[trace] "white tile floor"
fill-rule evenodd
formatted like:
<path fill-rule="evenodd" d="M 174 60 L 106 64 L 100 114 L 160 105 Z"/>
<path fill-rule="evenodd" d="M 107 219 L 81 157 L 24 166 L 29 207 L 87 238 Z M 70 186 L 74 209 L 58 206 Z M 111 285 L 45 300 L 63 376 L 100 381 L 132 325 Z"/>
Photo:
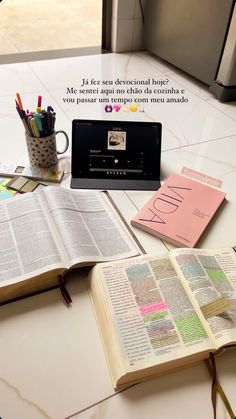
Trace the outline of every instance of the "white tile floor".
<path fill-rule="evenodd" d="M 205 86 L 160 61 L 148 53 L 142 52 L 130 54 L 111 54 L 44 61 L 0 66 L 0 140 L 1 160 L 18 162 L 26 153 L 23 127 L 16 113 L 14 100 L 16 91 L 21 92 L 24 108 L 35 109 L 38 93 L 43 95 L 43 106 L 52 105 L 57 113 L 56 129 L 64 129 L 71 137 L 71 122 L 73 118 L 159 121 L 163 123 L 162 181 L 172 172 L 179 172 L 184 165 L 222 180 L 228 201 L 199 245 L 203 247 L 231 246 L 236 244 L 236 225 L 235 221 L 236 205 L 236 103 L 221 104 L 212 97 Z M 139 385 L 120 394 L 115 394 L 112 388 L 95 320 L 93 315 L 85 281 L 80 277 L 79 283 L 73 282 L 70 287 L 73 298 L 72 310 L 67 310 L 58 299 L 57 290 L 0 308 L 0 359 L 5 361 L 0 363 L 0 415 L 4 418 L 25 419 L 78 417 L 82 419 L 93 418 L 136 419 L 157 417 L 169 419 L 174 417 L 188 419 L 191 411 L 191 419 L 210 418 L 212 414 L 210 399 L 210 378 L 203 364 L 169 376 L 159 378 Z M 164 91 L 141 96 L 150 100 L 144 103 L 144 113 L 119 111 L 106 114 L 102 103 L 77 103 L 63 101 L 74 96 L 67 93 L 67 88 L 79 89 L 83 78 L 94 79 L 98 81 L 109 80 L 114 82 L 118 78 L 123 81 L 152 79 L 159 80 L 168 80 L 168 87 L 184 91 L 181 95 L 188 99 L 187 103 L 167 103 L 167 97 L 179 97 L 179 93 L 169 94 Z M 151 192 L 134 192 L 114 191 L 112 195 L 128 221 L 146 201 Z M 235 352 L 227 355 L 226 370 L 222 380 L 235 410 Z M 165 248 L 161 241 L 144 233 L 136 231 L 138 237 L 147 251 L 162 252 Z M 139 99 L 140 95 L 126 93 L 122 95 L 110 94 L 107 98 Z M 75 98 L 101 97 L 101 94 L 75 94 Z M 227 418 L 225 411 L 219 403 L 219 419 Z M 151 97 L 164 98 L 164 103 L 150 103 Z M 68 187 L 70 178 L 66 176 L 63 184 Z"/>

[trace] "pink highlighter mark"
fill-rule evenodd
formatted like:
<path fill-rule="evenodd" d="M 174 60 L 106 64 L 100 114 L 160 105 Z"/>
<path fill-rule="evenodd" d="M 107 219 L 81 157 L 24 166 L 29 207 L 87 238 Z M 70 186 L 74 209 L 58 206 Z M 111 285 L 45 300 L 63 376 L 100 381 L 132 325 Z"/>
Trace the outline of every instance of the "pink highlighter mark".
<path fill-rule="evenodd" d="M 141 315 L 149 314 L 151 313 L 164 311 L 168 310 L 168 306 L 166 302 L 165 301 L 161 301 L 161 302 L 141 307 L 139 309 Z"/>

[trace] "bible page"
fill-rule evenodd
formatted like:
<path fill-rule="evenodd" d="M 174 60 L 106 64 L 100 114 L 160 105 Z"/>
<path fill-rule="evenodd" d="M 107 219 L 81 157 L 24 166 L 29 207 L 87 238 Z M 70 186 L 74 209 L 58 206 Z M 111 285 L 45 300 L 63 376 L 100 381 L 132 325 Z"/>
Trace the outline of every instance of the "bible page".
<path fill-rule="evenodd" d="M 59 237 L 64 246 L 64 251 L 70 262 L 71 266 L 84 262 L 91 263 L 133 256 L 139 253 L 137 247 L 129 236 L 126 230 L 122 225 L 114 211 L 112 211 L 110 204 L 102 197 L 100 191 L 87 191 L 83 190 L 73 191 L 62 188 L 46 187 L 41 193 L 44 198 L 47 208 L 50 214 Z"/>
<path fill-rule="evenodd" d="M 232 248 L 224 249 L 176 249 L 171 252 L 171 256 L 173 256 L 176 262 L 176 268 L 187 282 L 190 291 L 207 318 L 205 318 L 216 340 L 218 347 L 232 343 L 236 343 L 236 254 Z"/>
<path fill-rule="evenodd" d="M 29 193 L 0 203 L 0 239 L 1 243 L 0 254 L 0 286 L 6 282 L 10 283 L 18 280 L 30 278 L 50 270 L 64 267 L 60 253 L 54 241 L 49 225 L 42 208 L 38 194 Z"/>
<path fill-rule="evenodd" d="M 107 339 L 104 334 L 104 341 L 109 340 L 112 346 L 111 352 L 115 350 L 119 356 L 113 358 L 122 359 L 122 364 L 128 372 L 141 369 L 175 360 L 212 349 L 212 343 L 171 264 L 167 254 L 166 256 L 152 257 L 147 255 L 122 261 L 97 265 L 95 269 L 94 277 L 96 278 L 96 269 L 99 274 L 98 280 L 91 280 L 91 295 L 98 293 L 99 297 L 94 299 L 94 307 L 107 316 L 103 330 L 101 326 L 101 333 L 108 333 Z M 114 336 L 111 340 L 109 335 Z"/>

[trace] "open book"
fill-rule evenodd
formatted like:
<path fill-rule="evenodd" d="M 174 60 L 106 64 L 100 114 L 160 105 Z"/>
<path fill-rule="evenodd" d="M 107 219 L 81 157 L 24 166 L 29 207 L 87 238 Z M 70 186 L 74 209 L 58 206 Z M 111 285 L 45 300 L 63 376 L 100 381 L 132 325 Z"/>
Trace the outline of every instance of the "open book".
<path fill-rule="evenodd" d="M 236 254 L 232 248 L 214 250 L 192 249 L 176 249 L 164 255 L 155 256 L 145 255 L 126 260 L 100 264 L 91 269 L 89 288 L 103 343 L 108 364 L 115 389 L 119 389 L 132 384 L 191 364 L 208 357 L 210 352 L 214 352 L 225 346 L 236 343 Z"/>
<path fill-rule="evenodd" d="M 128 257 L 140 254 L 138 247 L 108 198 L 106 192 L 92 191 L 71 191 L 63 188 L 53 187 L 46 187 L 39 193 L 25 194 L 17 198 L 0 202 L 0 303 L 17 297 L 58 285 L 58 275 L 62 274 L 75 267 L 94 264 L 98 262 Z"/>

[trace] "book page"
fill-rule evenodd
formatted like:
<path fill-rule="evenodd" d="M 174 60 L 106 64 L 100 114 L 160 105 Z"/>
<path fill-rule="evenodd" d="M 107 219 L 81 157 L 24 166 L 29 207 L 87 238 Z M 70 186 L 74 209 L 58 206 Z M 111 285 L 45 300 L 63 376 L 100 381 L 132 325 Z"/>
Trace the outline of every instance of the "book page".
<path fill-rule="evenodd" d="M 218 346 L 236 342 L 236 255 L 232 248 L 226 249 L 175 249 L 170 253 L 177 263 L 177 269 L 187 282 L 189 289 L 207 318 L 206 320 L 217 342 Z"/>
<path fill-rule="evenodd" d="M 42 209 L 38 194 L 30 193 L 16 198 L 7 200 L 0 203 L 0 240 L 1 244 L 0 253 L 0 284 L 6 281 L 35 276 L 49 270 L 63 267 L 62 260 L 57 247 L 54 241 L 49 225 Z"/>
<path fill-rule="evenodd" d="M 101 197 L 101 192 L 95 191 L 83 190 L 73 191 L 62 188 L 48 187 L 41 192 L 43 196 L 57 232 L 59 238 L 64 247 L 64 252 L 66 253 L 71 265 L 83 262 L 95 262 L 104 261 L 117 258 L 118 259 L 135 255 L 140 253 L 128 234 L 126 230 L 118 220 L 117 216 L 107 201 Z"/>
<path fill-rule="evenodd" d="M 96 279 L 96 269 L 99 273 L 99 279 L 91 280 L 91 293 L 96 311 L 101 312 L 104 319 L 104 330 L 101 326 L 101 333 L 104 333 L 105 347 L 112 346 L 106 349 L 108 353 L 116 351 L 117 355 L 111 363 L 111 355 L 108 355 L 111 370 L 115 368 L 112 364 L 122 359 L 122 367 L 127 372 L 149 367 L 212 349 L 212 344 L 182 285 L 167 256 L 151 257 L 147 255 L 109 264 L 101 264 L 95 268 L 94 276 Z M 98 291 L 97 297 L 93 290 L 97 285 Z"/>

